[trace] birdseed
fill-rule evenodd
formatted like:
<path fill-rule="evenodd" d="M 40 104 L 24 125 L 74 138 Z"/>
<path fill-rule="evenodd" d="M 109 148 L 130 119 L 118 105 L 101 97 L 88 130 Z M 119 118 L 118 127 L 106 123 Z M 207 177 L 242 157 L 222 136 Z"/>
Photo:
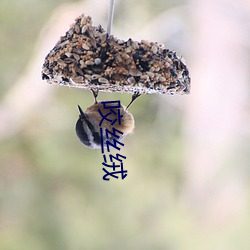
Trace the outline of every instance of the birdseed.
<path fill-rule="evenodd" d="M 75 22 L 67 32 L 66 35 L 61 37 L 59 41 L 46 57 L 43 65 L 42 74 L 42 78 L 52 84 L 54 84 L 89 89 L 93 88 L 108 92 L 134 93 L 147 94 L 157 93 L 162 94 L 188 94 L 190 90 L 190 81 L 189 72 L 184 62 L 182 57 L 176 55 L 176 52 L 164 48 L 164 45 L 160 45 L 156 42 L 151 42 L 144 40 L 137 42 L 131 39 L 124 41 L 106 33 L 106 32 L 100 25 L 96 27 L 92 25 L 91 17 L 82 15 L 75 20 Z"/>

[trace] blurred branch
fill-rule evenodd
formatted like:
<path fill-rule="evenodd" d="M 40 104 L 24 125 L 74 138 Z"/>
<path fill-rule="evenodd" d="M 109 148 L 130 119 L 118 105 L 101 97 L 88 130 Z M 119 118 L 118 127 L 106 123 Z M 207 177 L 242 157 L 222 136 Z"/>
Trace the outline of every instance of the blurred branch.
<path fill-rule="evenodd" d="M 188 104 L 187 129 L 188 137 L 187 152 L 188 158 L 186 187 L 185 192 L 192 205 L 196 210 L 203 211 L 202 218 L 206 218 L 206 222 L 213 222 L 217 223 L 229 220 L 232 215 L 237 215 L 245 201 L 242 177 L 239 170 L 240 165 L 235 166 L 233 162 L 238 162 L 237 147 L 242 141 L 246 133 L 247 116 L 245 109 L 248 101 L 247 94 L 249 77 L 248 72 L 247 53 L 241 45 L 245 43 L 245 22 L 246 14 L 243 1 L 232 1 L 214 0 L 210 1 L 202 0 L 193 0 L 193 20 L 197 28 L 197 33 L 193 42 L 194 54 L 194 60 L 191 69 L 194 73 L 192 79 L 192 94 Z M 222 174 L 225 167 L 231 169 L 227 171 L 227 176 Z"/>

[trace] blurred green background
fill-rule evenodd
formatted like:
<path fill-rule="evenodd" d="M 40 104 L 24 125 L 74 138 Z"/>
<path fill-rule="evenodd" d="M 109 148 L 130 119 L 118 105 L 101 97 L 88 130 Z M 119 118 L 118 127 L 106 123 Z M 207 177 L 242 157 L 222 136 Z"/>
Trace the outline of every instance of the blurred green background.
<path fill-rule="evenodd" d="M 204 250 L 208 249 L 219 250 L 250 250 L 250 188 L 249 184 L 250 170 L 250 131 L 249 64 L 250 5 L 250 1 L 160 0 L 116 1 L 113 34 L 123 39 L 133 38 L 138 40 L 145 39 L 159 42 L 183 55 L 190 70 L 192 81 L 192 90 L 190 96 L 171 96 L 149 95 L 140 97 L 129 110 L 135 116 L 136 126 L 134 134 L 126 138 L 121 153 L 127 157 L 123 164 L 129 175 L 124 180 L 111 179 L 108 183 L 102 180 L 102 153 L 98 150 L 91 150 L 82 146 L 75 135 L 74 127 L 78 116 L 77 103 L 86 108 L 94 102 L 90 91 L 49 85 L 41 80 L 41 69 L 44 58 L 58 39 L 80 13 L 91 15 L 95 24 L 102 24 L 105 28 L 109 1 L 92 0 L 78 1 L 56 0 L 52 1 L 25 0 L 13 1 L 1 0 L 0 5 L 0 191 L 0 250 L 54 250 L 107 249 Z M 125 105 L 130 101 L 131 95 L 100 93 L 99 100 L 120 100 Z"/>

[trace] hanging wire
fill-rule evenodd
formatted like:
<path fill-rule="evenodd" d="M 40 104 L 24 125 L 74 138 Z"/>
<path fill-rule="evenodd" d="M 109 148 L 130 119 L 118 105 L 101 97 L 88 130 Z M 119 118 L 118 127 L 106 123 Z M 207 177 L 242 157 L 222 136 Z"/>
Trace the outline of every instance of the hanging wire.
<path fill-rule="evenodd" d="M 110 34 L 111 34 L 112 25 L 113 21 L 114 9 L 115 4 L 115 0 L 110 0 L 110 5 L 109 7 L 108 18 L 107 33 Z"/>

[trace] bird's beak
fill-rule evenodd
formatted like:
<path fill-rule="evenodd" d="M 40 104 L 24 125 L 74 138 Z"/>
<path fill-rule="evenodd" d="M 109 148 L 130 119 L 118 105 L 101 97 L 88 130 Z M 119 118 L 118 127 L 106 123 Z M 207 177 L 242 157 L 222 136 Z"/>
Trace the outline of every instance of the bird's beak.
<path fill-rule="evenodd" d="M 85 118 L 85 114 L 79 105 L 78 104 L 78 108 L 80 115 L 81 118 Z"/>

